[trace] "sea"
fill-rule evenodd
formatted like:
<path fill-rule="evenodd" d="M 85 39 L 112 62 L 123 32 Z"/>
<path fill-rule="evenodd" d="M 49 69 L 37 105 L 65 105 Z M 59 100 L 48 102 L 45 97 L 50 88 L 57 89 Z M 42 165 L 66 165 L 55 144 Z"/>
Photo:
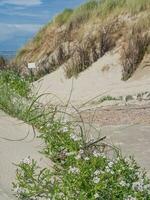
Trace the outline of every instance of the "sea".
<path fill-rule="evenodd" d="M 9 60 L 13 58 L 14 56 L 15 58 L 16 52 L 17 51 L 8 51 L 4 50 L 6 51 L 0 51 L 0 56 L 2 56 L 6 59 Z"/>

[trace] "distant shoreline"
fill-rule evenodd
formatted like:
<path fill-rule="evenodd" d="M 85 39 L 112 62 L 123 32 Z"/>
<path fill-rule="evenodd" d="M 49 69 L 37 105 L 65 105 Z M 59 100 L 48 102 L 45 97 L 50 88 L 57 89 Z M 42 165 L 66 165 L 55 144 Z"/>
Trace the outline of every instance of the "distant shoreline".
<path fill-rule="evenodd" d="M 5 51 L 0 51 L 0 56 L 2 56 L 7 59 L 11 59 L 16 56 L 16 51 L 11 51 L 3 50 Z"/>

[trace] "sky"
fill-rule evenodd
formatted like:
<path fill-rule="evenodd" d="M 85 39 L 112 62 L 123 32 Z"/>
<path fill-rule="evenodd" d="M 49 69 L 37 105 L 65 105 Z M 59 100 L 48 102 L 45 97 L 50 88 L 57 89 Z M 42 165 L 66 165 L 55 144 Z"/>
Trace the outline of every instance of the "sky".
<path fill-rule="evenodd" d="M 22 47 L 27 41 L 31 39 L 42 26 L 48 22 L 57 14 L 62 11 L 66 8 L 73 8 L 77 6 L 86 1 L 87 0 L 0 0 L 0 51 L 15 51 Z"/>

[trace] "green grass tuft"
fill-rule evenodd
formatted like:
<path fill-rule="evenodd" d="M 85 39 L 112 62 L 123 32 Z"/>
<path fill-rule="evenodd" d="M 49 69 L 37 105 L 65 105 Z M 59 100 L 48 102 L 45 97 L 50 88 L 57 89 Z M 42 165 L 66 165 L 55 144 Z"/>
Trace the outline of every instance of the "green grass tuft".
<path fill-rule="evenodd" d="M 66 23 L 70 18 L 73 12 L 73 10 L 71 9 L 65 9 L 65 10 L 54 18 L 54 22 L 59 25 L 62 25 Z"/>

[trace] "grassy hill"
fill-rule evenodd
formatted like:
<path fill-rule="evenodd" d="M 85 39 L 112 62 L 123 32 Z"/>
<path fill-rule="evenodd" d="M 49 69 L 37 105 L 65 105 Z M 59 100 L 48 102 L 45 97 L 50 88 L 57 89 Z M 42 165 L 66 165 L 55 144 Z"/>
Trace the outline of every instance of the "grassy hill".
<path fill-rule="evenodd" d="M 25 66 L 27 62 L 37 62 L 38 69 L 35 73 L 36 77 L 39 78 L 47 73 L 51 73 L 63 64 L 65 65 L 65 72 L 67 79 L 77 75 L 92 65 L 96 61 L 108 52 L 116 47 L 119 47 L 123 68 L 122 79 L 126 80 L 131 77 L 141 62 L 150 52 L 150 0 L 91 0 L 75 9 L 66 9 L 41 29 L 37 35 L 19 51 L 15 59 L 15 64 L 21 68 L 23 73 L 25 73 Z"/>

